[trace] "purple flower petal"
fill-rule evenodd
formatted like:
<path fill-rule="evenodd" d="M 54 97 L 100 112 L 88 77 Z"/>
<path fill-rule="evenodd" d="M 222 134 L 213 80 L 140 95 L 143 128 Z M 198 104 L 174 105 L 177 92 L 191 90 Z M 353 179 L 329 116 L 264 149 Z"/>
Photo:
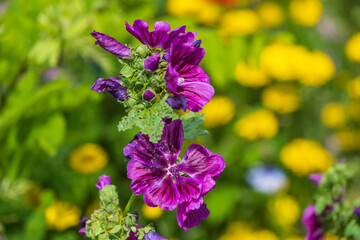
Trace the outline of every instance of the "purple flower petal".
<path fill-rule="evenodd" d="M 114 98 L 121 100 L 127 100 L 129 99 L 129 95 L 127 93 L 127 89 L 119 83 L 122 80 L 114 77 L 111 77 L 108 79 L 99 78 L 93 85 L 90 89 L 93 90 L 98 91 L 96 92 L 101 93 L 105 91 L 109 92 Z"/>
<path fill-rule="evenodd" d="M 127 159 L 134 159 L 134 160 L 142 162 L 150 166 L 161 167 L 166 168 L 168 165 L 166 158 L 163 154 L 157 147 L 157 145 L 151 142 L 150 141 L 148 136 L 140 133 L 138 134 L 137 135 L 137 139 L 135 139 L 127 145 L 124 148 L 124 154 Z"/>
<path fill-rule="evenodd" d="M 322 224 L 320 221 L 319 216 L 316 215 L 316 209 L 314 205 L 310 205 L 305 209 L 303 214 L 302 221 L 305 226 L 307 229 L 307 231 L 306 240 L 321 240 L 323 236 L 322 228 Z"/>
<path fill-rule="evenodd" d="M 176 180 L 175 181 L 176 187 L 178 190 L 181 198 L 179 201 L 179 203 L 192 200 L 193 198 L 197 198 L 196 199 L 200 197 L 201 189 L 200 190 L 202 181 L 191 178 L 179 176 L 176 176 Z"/>
<path fill-rule="evenodd" d="M 141 194 L 145 193 L 155 182 L 159 181 L 165 176 L 166 172 L 167 171 L 161 168 L 152 166 L 135 160 L 132 160 L 128 163 L 127 168 L 127 174 L 128 178 L 132 180 L 132 184 L 131 182 L 130 187 L 132 189 L 133 193 L 138 195 Z"/>
<path fill-rule="evenodd" d="M 309 178 L 313 183 L 317 185 L 321 183 L 322 179 L 322 174 L 311 174 L 310 173 Z"/>
<path fill-rule="evenodd" d="M 143 98 L 144 100 L 150 102 L 153 98 L 154 100 L 155 95 L 152 91 L 148 90 L 146 90 L 143 94 Z"/>
<path fill-rule="evenodd" d="M 159 234 L 152 231 L 151 231 L 145 235 L 145 240 L 167 240 L 167 239 L 159 235 Z"/>
<path fill-rule="evenodd" d="M 78 232 L 79 233 L 85 236 L 86 236 L 86 227 L 81 228 Z"/>
<path fill-rule="evenodd" d="M 157 70 L 158 68 L 159 63 L 161 56 L 159 53 L 156 53 L 147 58 L 144 62 L 144 67 L 145 69 L 153 72 Z"/>
<path fill-rule="evenodd" d="M 82 217 L 81 222 L 81 227 L 82 227 L 78 232 L 83 235 L 86 235 L 86 223 L 89 219 L 90 218 Z"/>
<path fill-rule="evenodd" d="M 125 46 L 117 41 L 113 38 L 105 34 L 94 31 L 91 34 L 91 35 L 98 40 L 94 43 L 97 45 L 100 45 L 102 48 L 111 53 L 115 55 L 119 58 L 130 58 L 130 49 Z"/>
<path fill-rule="evenodd" d="M 200 40 L 197 40 L 191 43 L 193 46 L 199 48 L 201 46 L 202 42 L 202 40 L 198 39 Z"/>
<path fill-rule="evenodd" d="M 354 216 L 358 219 L 360 219 L 360 207 L 356 207 L 353 212 Z"/>
<path fill-rule="evenodd" d="M 103 186 L 109 185 L 111 184 L 111 180 L 110 176 L 107 175 L 103 175 L 99 177 L 99 180 L 97 184 L 96 182 L 96 186 L 100 191 L 105 187 Z"/>
<path fill-rule="evenodd" d="M 190 202 L 185 202 L 181 204 L 178 205 L 177 214 L 176 213 L 178 223 L 180 227 L 184 229 L 186 233 L 187 232 L 187 228 L 191 228 L 199 225 L 202 218 L 203 219 L 207 219 L 210 213 L 210 212 L 207 208 L 205 203 L 203 202 L 203 198 L 199 198 L 201 199 L 194 200 Z"/>
<path fill-rule="evenodd" d="M 172 175 L 169 175 L 162 180 L 158 182 L 153 183 L 153 184 L 144 195 L 144 200 L 146 204 L 152 207 L 157 206 L 164 210 L 169 210 L 171 211 L 175 209 L 180 197 L 180 195 L 175 185 L 171 176 Z"/>
<path fill-rule="evenodd" d="M 205 106 L 210 100 L 214 94 L 214 90 L 212 86 L 208 84 L 200 82 L 192 82 L 188 83 L 184 83 L 179 86 L 177 90 L 178 90 L 178 94 L 186 97 L 188 102 L 188 108 L 190 111 L 197 112 L 202 110 L 203 106 Z"/>
<path fill-rule="evenodd" d="M 176 40 L 183 42 L 192 42 L 196 34 L 197 33 L 185 32 L 186 26 L 182 26 L 171 31 L 170 25 L 164 21 L 156 22 L 154 25 L 154 31 L 150 32 L 149 31 L 147 22 L 140 20 L 135 20 L 132 28 L 126 21 L 126 30 L 135 37 L 142 43 L 147 45 L 151 47 L 151 48 L 160 47 L 166 50 L 170 48 L 172 42 Z"/>
<path fill-rule="evenodd" d="M 173 96 L 168 98 L 167 101 L 168 105 L 172 107 L 174 109 L 182 109 L 185 113 L 188 107 L 187 98 L 185 96 L 181 96 L 179 95 L 177 96 Z"/>
<path fill-rule="evenodd" d="M 176 161 L 176 159 L 182 148 L 182 145 L 184 140 L 184 136 L 182 122 L 180 119 L 176 119 L 178 120 L 175 120 L 170 123 L 165 123 L 161 139 L 157 144 L 156 146 L 165 156 L 168 160 L 170 165 L 173 165 Z"/>

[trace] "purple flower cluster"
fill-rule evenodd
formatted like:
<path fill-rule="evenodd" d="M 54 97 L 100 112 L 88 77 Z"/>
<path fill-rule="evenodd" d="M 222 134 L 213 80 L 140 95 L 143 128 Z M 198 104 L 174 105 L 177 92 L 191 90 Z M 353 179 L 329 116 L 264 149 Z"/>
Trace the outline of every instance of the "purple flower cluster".
<path fill-rule="evenodd" d="M 183 129 L 181 120 L 171 121 L 169 118 L 164 121 L 164 128 L 161 139 L 158 143 L 152 143 L 148 136 L 141 133 L 137 134 L 132 142 L 125 146 L 124 151 L 125 159 L 130 160 L 127 166 L 127 175 L 132 181 L 130 187 L 135 195 L 144 194 L 144 200 L 146 204 L 152 207 L 158 206 L 165 210 L 173 210 L 177 207 L 177 220 L 180 227 L 187 231 L 187 228 L 191 228 L 200 224 L 200 219 L 206 219 L 210 213 L 206 206 L 203 198 L 205 194 L 215 187 L 215 181 L 222 172 L 225 166 L 225 162 L 221 156 L 212 152 L 203 146 L 196 144 L 190 145 L 185 152 L 182 159 L 178 158 L 184 139 Z"/>
<path fill-rule="evenodd" d="M 166 52 L 162 58 L 168 62 L 168 67 L 165 74 L 166 90 L 172 94 L 172 97 L 168 99 L 167 103 L 175 109 L 179 109 L 188 110 L 196 112 L 201 111 L 204 105 L 208 103 L 214 94 L 214 90 L 210 83 L 210 79 L 204 71 L 199 65 L 204 56 L 205 52 L 201 46 L 201 40 L 194 40 L 197 33 L 191 32 L 185 32 L 186 26 L 182 26 L 171 31 L 170 25 L 162 21 L 154 23 L 154 31 L 149 32 L 148 25 L 144 20 L 135 20 L 132 28 L 126 21 L 126 30 L 135 37 L 143 44 L 145 44 L 152 48 L 158 47 L 163 49 Z M 131 52 L 129 48 L 118 42 L 114 38 L 94 31 L 90 34 L 98 40 L 94 43 L 120 58 L 131 58 Z M 117 85 L 110 86 L 108 81 L 104 83 L 105 79 L 98 79 L 91 89 L 99 92 L 108 91 L 115 97 L 114 92 L 116 93 L 120 91 Z M 148 57 L 144 62 L 144 69 L 151 71 L 157 71 L 161 55 L 156 53 Z M 122 100 L 126 99 L 122 93 L 123 97 L 118 99 Z"/>

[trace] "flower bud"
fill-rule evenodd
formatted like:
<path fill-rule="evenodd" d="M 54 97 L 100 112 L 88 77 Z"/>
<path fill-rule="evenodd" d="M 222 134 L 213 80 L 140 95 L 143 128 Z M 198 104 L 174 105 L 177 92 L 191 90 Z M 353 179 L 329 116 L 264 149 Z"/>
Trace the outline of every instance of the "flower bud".
<path fill-rule="evenodd" d="M 154 54 L 149 57 L 144 61 L 144 65 L 145 69 L 153 72 L 157 70 L 159 65 L 160 57 L 161 57 L 159 53 L 156 53 Z"/>
<path fill-rule="evenodd" d="M 143 94 L 143 98 L 144 100 L 150 102 L 153 98 L 154 100 L 155 95 L 151 90 L 146 90 Z"/>

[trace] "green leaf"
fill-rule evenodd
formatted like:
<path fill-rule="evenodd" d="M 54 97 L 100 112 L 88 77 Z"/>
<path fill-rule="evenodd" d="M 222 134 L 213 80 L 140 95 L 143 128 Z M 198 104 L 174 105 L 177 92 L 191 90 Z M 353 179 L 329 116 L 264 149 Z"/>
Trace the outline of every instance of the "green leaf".
<path fill-rule="evenodd" d="M 322 196 L 318 198 L 316 202 L 316 214 L 318 215 L 322 214 L 322 213 L 326 207 L 327 206 L 331 204 L 332 202 L 332 201 L 329 197 L 323 196 Z"/>
<path fill-rule="evenodd" d="M 44 212 L 40 212 L 34 211 L 27 220 L 26 222 L 25 229 L 25 239 L 28 240 L 40 240 L 45 239 L 46 227 L 46 223 L 45 216 Z"/>
<path fill-rule="evenodd" d="M 206 114 L 194 113 L 196 112 L 191 112 L 181 117 L 182 122 L 183 124 L 184 134 L 184 138 L 187 139 L 194 139 L 198 136 L 200 135 L 204 135 L 209 133 L 208 131 L 201 128 L 200 127 L 204 120 L 204 115 Z"/>
<path fill-rule="evenodd" d="M 124 77 L 128 78 L 132 77 L 135 71 L 135 70 L 128 65 L 124 65 L 122 69 L 121 68 L 121 72 L 124 76 Z"/>

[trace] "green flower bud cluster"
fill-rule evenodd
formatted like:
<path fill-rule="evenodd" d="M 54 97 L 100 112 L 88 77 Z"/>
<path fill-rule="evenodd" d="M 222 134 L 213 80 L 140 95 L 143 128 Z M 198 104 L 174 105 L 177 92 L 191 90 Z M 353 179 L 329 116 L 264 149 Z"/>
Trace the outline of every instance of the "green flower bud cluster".
<path fill-rule="evenodd" d="M 86 222 L 86 236 L 96 240 L 117 239 L 125 240 L 132 234 L 139 239 L 144 239 L 145 234 L 151 231 L 154 231 L 154 228 L 150 226 L 142 227 L 137 223 L 137 216 L 133 214 L 128 213 L 123 217 L 121 208 L 119 206 L 119 198 L 114 185 L 106 185 L 100 192 L 100 209 L 97 210 L 92 214 L 91 219 Z"/>

